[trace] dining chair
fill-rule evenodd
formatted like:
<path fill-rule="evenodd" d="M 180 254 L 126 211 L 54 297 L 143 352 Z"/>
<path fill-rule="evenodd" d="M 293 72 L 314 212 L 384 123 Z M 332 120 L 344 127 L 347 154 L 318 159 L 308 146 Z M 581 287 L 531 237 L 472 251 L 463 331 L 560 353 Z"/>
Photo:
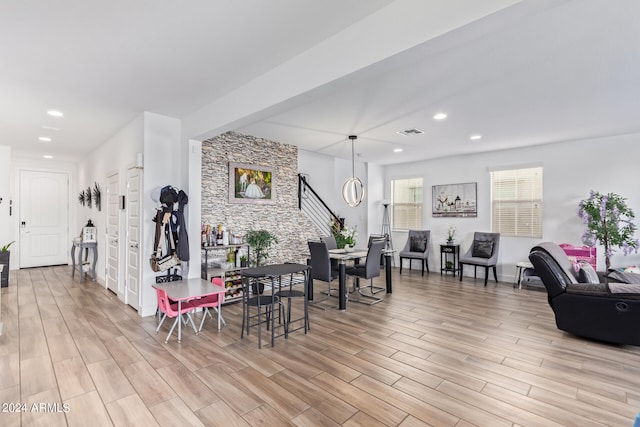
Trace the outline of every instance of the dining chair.
<path fill-rule="evenodd" d="M 359 294 L 371 300 L 365 303 L 374 304 L 383 300 L 374 295 L 386 289 L 382 287 L 373 286 L 373 278 L 380 276 L 380 257 L 386 241 L 373 241 L 368 250 L 364 264 L 357 264 L 346 269 L 346 274 L 355 278 L 369 279 L 370 282 L 368 287 L 370 293 L 363 293 L 362 290 L 357 281 L 355 286 Z M 364 302 L 366 301 L 353 299 L 353 301 L 360 302 Z"/>
<path fill-rule="evenodd" d="M 320 300 L 315 300 L 310 304 L 322 308 L 329 308 L 325 306 L 319 305 L 317 304 L 322 302 L 333 296 L 332 291 L 331 282 L 339 277 L 339 273 L 336 267 L 335 270 L 332 265 L 328 250 L 328 245 L 324 242 L 319 242 L 309 241 L 308 243 L 310 255 L 309 265 L 311 266 L 311 280 L 320 280 L 328 283 L 328 288 L 326 292 L 327 297 Z"/>
<path fill-rule="evenodd" d="M 459 257 L 460 282 L 463 277 L 463 265 L 474 265 L 474 278 L 477 278 L 477 267 L 480 266 L 485 268 L 484 286 L 487 286 L 487 282 L 489 273 L 488 268 L 492 267 L 494 278 L 497 283 L 497 276 L 496 267 L 498 259 L 499 246 L 500 242 L 500 233 L 479 232 L 475 232 L 473 242 L 465 254 Z"/>
<path fill-rule="evenodd" d="M 177 302 L 171 302 L 167 296 L 166 291 L 156 288 L 158 307 L 163 314 L 162 318 L 156 329 L 157 334 L 164 321 L 167 317 L 172 318 L 176 318 L 165 340 L 165 344 L 169 339 L 179 321 L 182 321 L 183 316 L 186 315 L 193 328 L 195 334 L 198 334 L 196 327 L 190 314 L 195 308 L 190 302 L 183 302 L 180 304 Z M 177 310 L 180 305 L 180 311 Z"/>
<path fill-rule="evenodd" d="M 330 235 L 326 236 L 321 237 L 321 242 L 324 242 L 326 245 L 328 250 L 337 249 L 337 243 L 335 237 L 336 236 Z"/>
<path fill-rule="evenodd" d="M 224 294 L 216 294 L 197 299 L 190 301 L 191 304 L 196 308 L 202 308 L 203 314 L 198 331 L 200 332 L 202 330 L 204 322 L 207 316 L 213 319 L 213 317 L 210 312 L 209 308 L 213 308 L 217 314 L 220 306 L 224 301 Z M 224 279 L 217 277 L 212 279 L 212 284 L 220 286 L 224 286 Z M 223 324 L 226 325 L 224 318 L 220 315 L 220 319 Z M 220 324 L 218 323 L 217 327 L 220 331 Z"/>
<path fill-rule="evenodd" d="M 272 283 L 271 287 L 267 287 L 260 283 L 261 279 L 242 276 L 242 290 L 243 318 L 241 332 L 241 338 L 244 338 L 245 330 L 249 336 L 250 326 L 257 326 L 258 330 L 258 348 L 261 348 L 262 312 L 264 312 L 266 326 L 267 330 L 271 330 L 271 342 L 273 347 L 275 336 L 275 315 L 277 309 L 280 314 L 281 304 L 281 299 L 275 294 L 274 283 L 274 278 L 271 279 Z M 263 292 L 253 292 L 252 288 L 255 289 L 262 288 Z M 252 315 L 251 311 L 254 307 L 257 312 Z M 255 319 L 254 324 L 250 323 Z"/>
<path fill-rule="evenodd" d="M 288 276 L 287 283 L 282 284 L 282 277 L 279 278 L 278 289 L 275 295 L 282 301 L 286 300 L 286 310 L 283 303 L 279 305 L 285 310 L 284 316 L 285 320 L 285 338 L 288 338 L 288 333 L 303 327 L 306 334 L 310 328 L 309 323 L 307 294 L 309 275 L 309 267 L 303 274 L 293 273 Z M 303 312 L 302 317 L 292 320 L 291 316 L 292 310 L 292 301 L 295 299 L 302 299 L 303 303 Z M 303 320 L 303 326 L 294 329 L 290 329 L 293 322 Z"/>
<path fill-rule="evenodd" d="M 369 248 L 374 241 L 381 241 L 385 242 L 385 247 L 387 246 L 388 236 L 380 234 L 370 234 L 369 236 L 367 248 Z M 384 264 L 384 257 L 381 253 L 380 260 L 380 265 L 383 266 Z"/>

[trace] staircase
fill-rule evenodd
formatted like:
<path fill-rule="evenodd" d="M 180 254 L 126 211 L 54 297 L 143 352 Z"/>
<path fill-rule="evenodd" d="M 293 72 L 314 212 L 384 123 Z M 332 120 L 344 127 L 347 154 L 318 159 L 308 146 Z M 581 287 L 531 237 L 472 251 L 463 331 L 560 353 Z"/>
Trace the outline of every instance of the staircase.
<path fill-rule="evenodd" d="M 323 235 L 333 235 L 332 224 L 335 224 L 340 231 L 344 226 L 344 218 L 339 218 L 320 197 L 308 183 L 303 175 L 298 174 L 298 199 L 299 209 L 305 213 Z"/>

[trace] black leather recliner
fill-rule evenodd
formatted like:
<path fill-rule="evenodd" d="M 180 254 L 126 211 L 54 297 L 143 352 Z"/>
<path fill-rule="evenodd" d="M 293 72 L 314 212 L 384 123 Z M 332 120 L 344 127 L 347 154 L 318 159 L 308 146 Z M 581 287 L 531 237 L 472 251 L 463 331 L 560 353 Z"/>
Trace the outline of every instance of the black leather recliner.
<path fill-rule="evenodd" d="M 548 292 L 548 301 L 554 313 L 558 329 L 583 337 L 616 344 L 640 345 L 640 293 L 611 293 L 607 283 L 590 284 L 578 282 L 575 272 L 567 256 L 556 243 L 546 242 L 533 247 L 530 252 L 529 258 L 534 267 L 536 274 L 540 277 Z"/>

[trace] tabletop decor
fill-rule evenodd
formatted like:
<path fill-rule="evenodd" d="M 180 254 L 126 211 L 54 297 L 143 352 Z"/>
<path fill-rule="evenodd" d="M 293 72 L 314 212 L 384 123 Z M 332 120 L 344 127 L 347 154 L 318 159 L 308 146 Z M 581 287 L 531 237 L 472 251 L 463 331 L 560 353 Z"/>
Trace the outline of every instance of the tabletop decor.
<path fill-rule="evenodd" d="M 582 219 L 585 229 L 581 241 L 588 246 L 593 246 L 597 243 L 604 245 L 606 269 L 610 270 L 610 258 L 613 254 L 615 248 L 622 248 L 623 254 L 627 255 L 633 251 L 637 252 L 640 245 L 639 240 L 633 238 L 636 228 L 634 222 L 634 212 L 626 205 L 626 199 L 615 193 L 602 194 L 591 190 L 589 198 L 580 201 L 578 207 L 578 216 Z"/>
<path fill-rule="evenodd" d="M 337 246 L 340 249 L 345 248 L 347 251 L 351 249 L 355 246 L 355 241 L 357 234 L 356 227 L 345 227 L 341 229 L 334 226 L 332 230 L 334 236 L 336 240 Z"/>
<path fill-rule="evenodd" d="M 453 224 L 449 224 L 448 228 L 447 243 L 448 244 L 453 244 L 456 231 L 456 230 L 455 226 Z"/>

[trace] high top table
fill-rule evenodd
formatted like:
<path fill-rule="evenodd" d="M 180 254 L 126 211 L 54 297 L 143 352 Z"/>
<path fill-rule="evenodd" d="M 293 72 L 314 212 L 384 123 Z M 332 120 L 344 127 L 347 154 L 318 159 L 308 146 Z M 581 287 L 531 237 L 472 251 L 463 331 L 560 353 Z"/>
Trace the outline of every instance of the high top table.
<path fill-rule="evenodd" d="M 303 286 L 304 292 L 303 298 L 304 304 L 304 330 L 307 334 L 308 326 L 308 311 L 309 273 L 310 267 L 307 265 L 292 263 L 283 263 L 242 269 L 241 273 L 243 284 L 243 328 L 246 322 L 248 332 L 250 325 L 249 321 L 250 316 L 248 304 L 249 299 L 254 298 L 264 298 L 271 301 L 273 306 L 280 299 L 276 294 L 282 289 L 282 277 L 288 275 L 301 274 L 305 277 Z M 260 296 L 261 291 L 260 284 L 260 279 L 268 279 L 271 283 L 271 295 Z M 275 341 L 275 323 L 274 316 L 272 313 L 271 320 L 271 345 L 273 348 Z M 249 295 L 252 284 L 252 280 L 258 293 L 253 298 Z M 258 344 L 261 348 L 261 322 L 259 319 L 258 324 Z M 289 326 L 287 321 L 284 328 L 284 335 L 288 338 Z M 241 337 L 245 334 L 243 329 Z"/>

